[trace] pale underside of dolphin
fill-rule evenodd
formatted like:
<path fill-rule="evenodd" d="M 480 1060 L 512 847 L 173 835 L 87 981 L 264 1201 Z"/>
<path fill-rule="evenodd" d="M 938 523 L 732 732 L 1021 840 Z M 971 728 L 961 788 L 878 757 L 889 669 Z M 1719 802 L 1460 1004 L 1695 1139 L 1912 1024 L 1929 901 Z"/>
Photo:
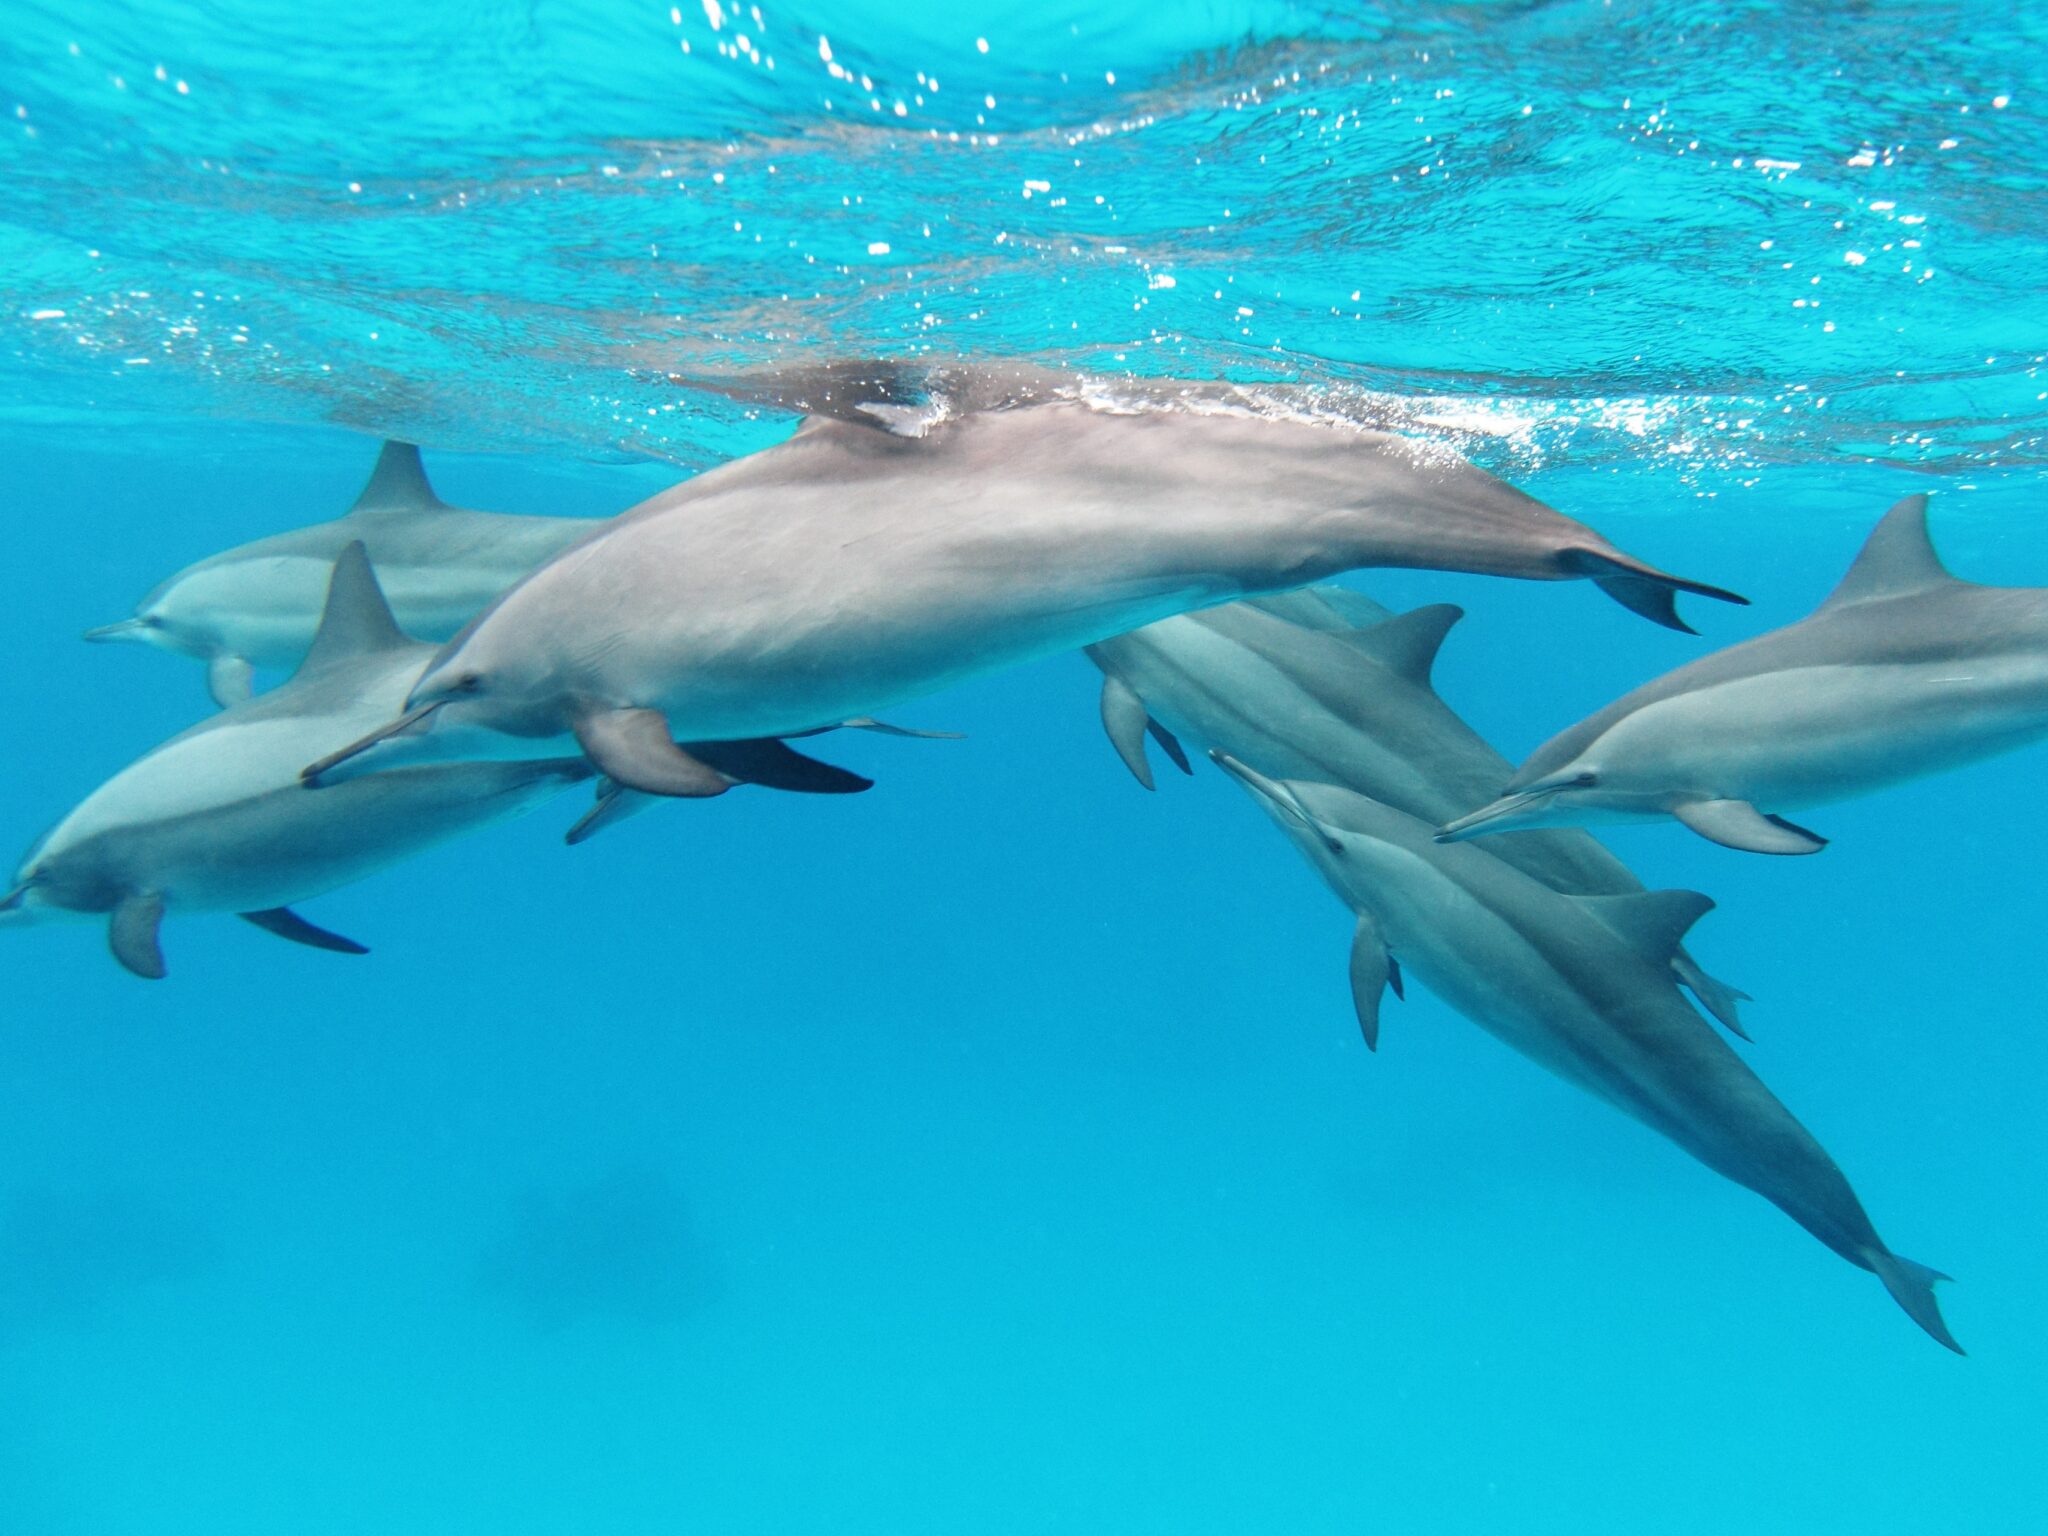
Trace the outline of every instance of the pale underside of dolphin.
<path fill-rule="evenodd" d="M 1440 698 L 1430 676 L 1438 651 L 1462 610 L 1438 604 L 1397 616 L 1360 593 L 1337 587 L 1317 587 L 1176 616 L 1086 648 L 1104 676 L 1101 713 L 1112 744 L 1142 785 L 1153 785 L 1144 745 L 1149 734 L 1185 769 L 1176 734 L 1224 753 L 1271 779 L 1324 782 L 1344 787 L 1434 825 L 1504 782 L 1513 769 Z M 1567 894 L 1622 895 L 1645 889 L 1624 864 L 1585 831 L 1560 829 L 1503 836 L 1490 850 L 1549 887 Z M 1673 970 L 1722 1024 L 1742 1035 L 1738 1004 L 1748 995 L 1713 978 L 1680 946 L 1673 955 Z"/>
<path fill-rule="evenodd" d="M 1697 660 L 1639 688 L 1538 748 L 1491 803 L 1445 824 L 1447 840 L 1531 826 L 1674 818 L 1705 838 L 1739 850 L 1777 854 L 1817 853 L 1826 840 L 1778 814 L 1868 793 L 2017 748 L 2048 736 L 2048 588 L 2001 588 L 1960 581 L 1945 570 L 1928 536 L 1924 495 L 1900 501 L 1877 526 L 1839 586 L 1808 619 Z"/>
<path fill-rule="evenodd" d="M 717 778 L 673 748 L 673 740 L 784 736 L 878 711 L 993 668 L 1096 641 L 1167 615 L 1368 565 L 1445 568 L 1545 580 L 1588 577 L 1637 610 L 1671 623 L 1674 589 L 1729 595 L 1657 571 L 1446 450 L 1400 437 L 1248 416 L 1110 412 L 1067 402 L 966 415 L 910 437 L 846 420 L 811 417 L 790 442 L 716 469 L 645 503 L 527 577 L 446 647 L 364 765 L 462 755 L 546 754 L 572 738 L 618 784 L 673 796 L 718 793 Z"/>
<path fill-rule="evenodd" d="M 1354 1003 L 1369 1036 L 1376 1033 L 1381 994 L 1407 969 L 1456 1011 L 1551 1072 L 1652 1128 L 1713 1170 L 1770 1200 L 1840 1256 L 1878 1276 L 1898 1304 L 1940 1344 L 1961 1353 L 1941 1316 L 1932 1284 L 1948 1277 L 1890 1252 L 1834 1161 L 1732 1049 L 1685 1001 L 1673 982 L 1668 961 L 1687 929 L 1714 904 L 1693 891 L 1567 897 L 1478 848 L 1436 843 L 1430 825 L 1334 785 L 1277 782 L 1219 756 L 1356 916 L 1350 968 Z"/>
<path fill-rule="evenodd" d="M 441 501 L 427 480 L 418 449 L 409 443 L 385 442 L 371 477 L 349 512 L 340 519 L 257 540 L 188 566 L 146 594 L 131 618 L 88 631 L 87 640 L 142 642 L 204 660 L 215 701 L 225 705 L 250 697 L 254 667 L 290 669 L 304 657 L 319 624 L 329 573 L 345 545 L 363 542 L 401 628 L 418 639 L 443 642 L 523 575 L 599 525 L 588 519 L 512 515 L 462 509 Z"/>

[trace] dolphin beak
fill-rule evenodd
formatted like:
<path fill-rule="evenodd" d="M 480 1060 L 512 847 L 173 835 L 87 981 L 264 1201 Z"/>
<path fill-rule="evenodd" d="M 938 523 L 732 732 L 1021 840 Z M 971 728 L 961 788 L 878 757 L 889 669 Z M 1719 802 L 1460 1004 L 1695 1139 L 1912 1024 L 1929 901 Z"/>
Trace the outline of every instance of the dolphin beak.
<path fill-rule="evenodd" d="M 138 616 L 90 629 L 83 633 L 82 638 L 88 642 L 99 643 L 123 641 L 143 637 L 151 627 L 147 620 Z"/>
<path fill-rule="evenodd" d="M 1247 788 L 1264 807 L 1280 821 L 1295 823 L 1319 838 L 1335 852 L 1338 845 L 1302 803 L 1291 785 L 1265 777 L 1230 755 L 1211 748 L 1208 754 L 1211 760 Z"/>
<path fill-rule="evenodd" d="M 1261 775 L 1239 760 L 1221 751 L 1212 749 L 1207 753 L 1212 762 L 1264 801 L 1276 804 L 1286 804 L 1291 797 L 1286 796 L 1282 785 Z"/>
<path fill-rule="evenodd" d="M 356 742 L 303 768 L 300 773 L 300 780 L 311 787 L 319 788 L 324 775 L 359 756 L 385 740 L 422 730 L 446 701 L 434 700 L 408 710 L 394 721 L 365 736 Z"/>
<path fill-rule="evenodd" d="M 24 881 L 8 892 L 4 898 L 0 898 L 0 913 L 17 911 L 23 907 L 26 895 L 30 887 L 30 882 Z"/>
<path fill-rule="evenodd" d="M 1549 801 L 1561 786 L 1554 785 L 1503 796 L 1491 804 L 1444 824 L 1433 834 L 1436 843 L 1451 843 L 1492 832 L 1512 830 L 1521 815 Z"/>

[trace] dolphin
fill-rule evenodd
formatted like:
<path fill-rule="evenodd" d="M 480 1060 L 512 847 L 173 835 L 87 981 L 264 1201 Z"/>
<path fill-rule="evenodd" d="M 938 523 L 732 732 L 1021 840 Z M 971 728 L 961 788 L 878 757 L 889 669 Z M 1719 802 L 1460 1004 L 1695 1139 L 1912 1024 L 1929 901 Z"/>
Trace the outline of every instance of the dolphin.
<path fill-rule="evenodd" d="M 1687 1004 L 1671 980 L 1669 961 L 1684 932 L 1714 904 L 1705 895 L 1675 890 L 1600 896 L 1563 895 L 1480 848 L 1437 844 L 1429 824 L 1335 785 L 1271 780 L 1230 758 L 1216 754 L 1357 916 L 1349 969 L 1358 1018 L 1369 1040 L 1376 1035 L 1382 994 L 1409 970 L 1455 1010 L 1544 1068 L 1650 1127 L 1720 1174 L 1762 1195 L 1844 1259 L 1877 1275 L 1897 1303 L 1934 1339 L 1961 1354 L 1941 1316 L 1932 1285 L 1946 1277 L 1887 1248 L 1835 1162 L 1717 1033 Z"/>
<path fill-rule="evenodd" d="M 573 741 L 617 784 L 651 794 L 719 794 L 724 781 L 674 746 L 675 738 L 781 737 L 876 711 L 991 669 L 1092 642 L 1171 614 L 1369 564 L 1445 568 L 1541 579 L 1588 577 L 1638 612 L 1675 624 L 1674 590 L 1733 595 L 1660 572 L 1448 451 L 1400 437 L 1272 418 L 1163 411 L 1121 413 L 1061 401 L 946 419 L 911 437 L 842 417 L 810 416 L 790 441 L 712 470 L 642 504 L 528 576 L 444 647 L 395 719 L 350 750 L 307 767 L 316 781 L 359 752 L 366 766 L 447 756 L 542 755 Z"/>
<path fill-rule="evenodd" d="M 2008 751 L 2048 736 L 2048 588 L 1991 587 L 1958 580 L 1945 569 L 1929 538 L 1924 494 L 1897 503 L 1879 523 L 1839 585 L 1809 618 L 1672 670 L 1556 736 L 1530 756 L 1493 802 L 1443 825 L 1440 836 L 1454 839 L 1522 827 L 1672 817 L 1706 839 L 1740 851 L 1809 855 L 1827 840 L 1776 813 L 1844 799 Z"/>
<path fill-rule="evenodd" d="M 1335 587 L 1316 587 L 1175 616 L 1085 649 L 1104 676 L 1100 710 L 1112 742 L 1139 782 L 1152 787 L 1144 746 L 1148 733 L 1184 766 L 1175 732 L 1226 754 L 1270 778 L 1335 783 L 1434 825 L 1502 783 L 1513 770 L 1435 691 L 1430 674 L 1440 647 L 1463 610 L 1436 604 L 1396 616 L 1361 593 Z M 1554 890 L 1573 895 L 1624 895 L 1645 889 L 1624 864 L 1585 831 L 1555 830 L 1503 836 L 1493 852 Z M 1673 951 L 1672 970 L 1722 1024 L 1741 1036 L 1738 1003 L 1748 995 L 1708 975 L 1682 946 Z"/>
<path fill-rule="evenodd" d="M 357 778 L 329 792 L 314 792 L 299 780 L 304 759 L 347 741 L 397 707 L 437 649 L 401 632 L 382 596 L 361 541 L 340 552 L 315 640 L 291 680 L 273 691 L 227 709 L 151 751 L 93 792 L 30 851 L 0 909 L 0 923 L 59 913 L 108 916 L 112 953 L 133 973 L 156 980 L 166 973 L 157 929 L 167 912 L 228 911 L 287 940 L 359 954 L 363 946 L 314 926 L 291 907 L 469 829 L 518 813 L 593 774 L 580 756 L 422 765 Z M 779 742 L 728 742 L 706 746 L 702 755 L 738 780 L 829 792 L 865 789 L 870 781 L 797 754 Z"/>
<path fill-rule="evenodd" d="M 136 641 L 205 660 L 209 690 L 223 707 L 250 697 L 255 666 L 291 668 L 304 657 L 318 625 L 329 574 L 344 545 L 363 541 L 401 628 L 422 639 L 443 642 L 522 575 L 599 526 L 591 519 L 500 514 L 457 508 L 440 500 L 426 478 L 417 446 L 386 441 L 372 475 L 348 513 L 341 518 L 242 545 L 183 569 L 147 593 L 130 618 L 85 632 L 89 641 Z"/>

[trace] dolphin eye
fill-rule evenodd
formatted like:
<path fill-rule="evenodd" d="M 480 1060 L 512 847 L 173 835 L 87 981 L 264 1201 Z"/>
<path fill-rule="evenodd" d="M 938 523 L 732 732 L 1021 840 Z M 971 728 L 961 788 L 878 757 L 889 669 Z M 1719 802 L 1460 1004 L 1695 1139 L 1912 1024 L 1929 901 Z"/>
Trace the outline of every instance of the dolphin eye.
<path fill-rule="evenodd" d="M 482 689 L 483 680 L 479 673 L 467 673 L 456 680 L 448 691 L 453 694 L 474 694 Z"/>
<path fill-rule="evenodd" d="M 1574 787 L 1588 787 L 1596 785 L 1599 779 L 1597 772 L 1587 771 L 1576 776 L 1573 782 Z"/>

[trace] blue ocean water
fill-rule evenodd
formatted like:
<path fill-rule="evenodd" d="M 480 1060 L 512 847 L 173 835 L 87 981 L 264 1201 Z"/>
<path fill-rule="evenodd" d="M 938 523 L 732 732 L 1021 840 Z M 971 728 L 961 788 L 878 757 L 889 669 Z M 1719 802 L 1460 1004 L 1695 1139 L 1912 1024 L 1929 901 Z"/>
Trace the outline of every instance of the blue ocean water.
<path fill-rule="evenodd" d="M 5 933 L 0 1132 L 0 1531 L 31 1536 L 408 1532 L 2024 1532 L 2048 1519 L 2044 1178 L 2039 749 L 1803 816 L 1834 841 L 1817 859 L 1750 859 L 1661 826 L 1610 837 L 1647 881 L 1712 893 L 1696 951 L 1755 996 L 1747 1058 L 1832 1151 L 1897 1249 L 1958 1276 L 1943 1305 L 1970 1358 L 1952 1358 L 1777 1211 L 1516 1057 L 1415 987 L 1364 1051 L 1344 981 L 1350 917 L 1219 774 L 1135 789 L 1099 735 L 1092 668 L 1061 656 L 899 711 L 965 741 L 833 740 L 879 787 L 847 800 L 748 792 L 658 810 L 572 850 L 567 800 L 307 905 L 375 954 L 343 961 L 216 919 L 171 920 L 168 982 L 129 978 L 89 926 Z M 161 653 L 78 644 L 164 574 L 232 543 L 340 513 L 384 434 L 420 441 L 441 493 L 470 507 L 601 516 L 791 430 L 791 417 L 731 399 L 733 376 L 848 357 L 998 358 L 1307 390 L 1323 412 L 1433 433 L 1659 565 L 1742 590 L 1752 609 L 1686 605 L 1702 639 L 1656 631 L 1584 587 L 1371 571 L 1355 582 L 1389 604 L 1462 603 L 1438 687 L 1513 758 L 1649 675 L 1808 612 L 1888 504 L 1925 489 L 1951 567 L 1979 581 L 2048 586 L 2041 492 L 2048 439 L 2048 21 L 2039 7 L 1944 4 L 773 4 L 66 4 L 10 0 L 0 35 L 0 407 L 1 819 L 22 846 L 114 769 L 206 711 L 197 669 Z"/>

